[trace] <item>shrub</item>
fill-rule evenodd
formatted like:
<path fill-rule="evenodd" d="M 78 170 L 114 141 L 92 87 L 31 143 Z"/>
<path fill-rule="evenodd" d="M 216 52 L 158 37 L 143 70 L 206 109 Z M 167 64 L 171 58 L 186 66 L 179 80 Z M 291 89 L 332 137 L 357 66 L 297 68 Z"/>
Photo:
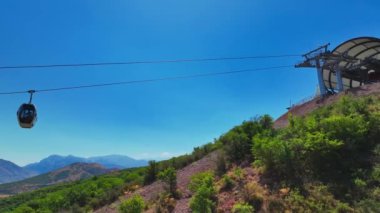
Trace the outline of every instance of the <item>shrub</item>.
<path fill-rule="evenodd" d="M 151 183 L 155 181 L 156 180 L 157 170 L 157 163 L 154 161 L 149 161 L 149 164 L 144 177 L 144 184 L 146 185 Z"/>
<path fill-rule="evenodd" d="M 168 191 L 173 197 L 177 197 L 177 183 L 176 170 L 172 167 L 170 167 L 165 170 L 159 173 L 158 175 L 159 179 L 166 183 L 168 187 Z"/>
<path fill-rule="evenodd" d="M 215 174 L 220 177 L 220 176 L 224 175 L 227 171 L 227 167 L 225 158 L 225 154 L 222 152 L 221 151 L 218 155 L 216 165 Z"/>
<path fill-rule="evenodd" d="M 364 199 L 359 202 L 355 204 L 355 209 L 357 212 L 364 213 L 374 213 L 379 211 L 380 207 L 380 202 L 373 199 Z"/>
<path fill-rule="evenodd" d="M 252 145 L 251 141 L 254 136 L 265 131 L 272 132 L 273 130 L 272 126 L 273 122 L 271 117 L 267 115 L 263 115 L 265 116 L 255 118 L 249 121 L 245 121 L 239 126 L 234 127 L 234 128 L 224 135 L 220 137 L 219 141 L 223 144 L 223 149 L 225 153 L 228 163 L 235 163 L 239 164 L 245 161 L 252 161 L 253 157 L 251 150 Z"/>
<path fill-rule="evenodd" d="M 160 194 L 156 208 L 156 212 L 159 213 L 169 213 L 173 212 L 174 209 L 176 205 L 176 201 L 170 194 L 166 193 L 161 193 L 163 194 Z"/>
<path fill-rule="evenodd" d="M 213 182 L 214 178 L 213 173 L 209 172 L 200 172 L 202 173 L 198 173 L 191 176 L 191 178 L 190 182 L 188 186 L 189 190 L 194 193 L 202 186 L 207 179 L 211 179 Z"/>
<path fill-rule="evenodd" d="M 190 203 L 190 207 L 194 213 L 210 213 L 215 211 L 216 203 L 216 193 L 213 181 L 213 178 L 212 178 L 208 176 L 204 178 L 204 179 L 201 183 L 197 188 L 195 195 L 191 198 Z"/>
<path fill-rule="evenodd" d="M 190 207 L 194 213 L 212 213 L 215 207 L 215 203 L 210 197 L 212 193 L 210 189 L 205 186 L 201 186 L 193 197 L 190 202 Z"/>
<path fill-rule="evenodd" d="M 122 213 L 142 213 L 145 207 L 145 205 L 144 201 L 142 197 L 138 195 L 136 195 L 122 202 L 119 207 L 119 212 Z"/>
<path fill-rule="evenodd" d="M 220 140 L 221 140 L 224 145 L 224 150 L 226 154 L 227 160 L 232 163 L 240 163 L 244 160 L 251 154 L 247 154 L 247 150 L 249 150 L 251 145 L 250 144 L 250 140 L 246 134 L 242 133 L 238 133 L 234 131 L 229 131 L 226 135 L 222 136 Z"/>
<path fill-rule="evenodd" d="M 238 203 L 234 205 L 232 211 L 234 213 L 252 213 L 254 212 L 254 208 L 250 205 L 245 203 Z"/>
<path fill-rule="evenodd" d="M 222 181 L 222 185 L 221 189 L 224 190 L 231 190 L 234 186 L 234 182 L 228 175 L 224 175 L 221 180 Z"/>
<path fill-rule="evenodd" d="M 246 202 L 254 207 L 254 209 L 259 210 L 261 209 L 264 198 L 265 192 L 264 190 L 258 183 L 254 182 L 248 182 L 244 187 L 242 191 L 242 194 L 245 201 Z"/>
<path fill-rule="evenodd" d="M 240 181 L 244 178 L 245 172 L 244 174 L 244 169 L 243 171 L 240 167 L 236 167 L 233 171 L 233 176 L 236 181 Z"/>
<path fill-rule="evenodd" d="M 375 165 L 374 167 L 371 175 L 373 180 L 379 182 L 380 184 L 380 165 Z"/>
<path fill-rule="evenodd" d="M 334 197 L 329 191 L 328 193 L 327 187 L 322 185 L 318 185 L 314 186 L 307 186 L 307 196 L 303 196 L 297 190 L 291 191 L 288 197 L 286 197 L 285 201 L 287 204 L 288 209 L 290 209 L 295 212 L 349 212 L 353 212 L 353 209 L 348 206 L 348 205 L 337 200 Z"/>
<path fill-rule="evenodd" d="M 271 212 L 285 212 L 285 207 L 283 201 L 280 199 L 274 198 L 270 198 L 268 201 L 268 211 Z"/>
<path fill-rule="evenodd" d="M 35 213 L 36 211 L 32 208 L 26 205 L 23 205 L 17 208 L 12 212 L 16 213 Z"/>

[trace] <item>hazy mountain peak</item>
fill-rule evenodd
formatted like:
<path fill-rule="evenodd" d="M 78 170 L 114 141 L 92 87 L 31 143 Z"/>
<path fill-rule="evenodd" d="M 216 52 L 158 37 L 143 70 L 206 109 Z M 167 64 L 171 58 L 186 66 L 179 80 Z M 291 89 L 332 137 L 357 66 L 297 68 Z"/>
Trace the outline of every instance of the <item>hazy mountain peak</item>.
<path fill-rule="evenodd" d="M 109 169 L 121 169 L 126 168 L 143 166 L 147 165 L 147 161 L 143 160 L 136 160 L 128 156 L 114 154 L 114 155 L 97 156 L 93 157 L 85 158 L 79 157 L 72 155 L 63 156 L 54 154 L 47 157 L 36 163 L 29 164 L 24 167 L 25 168 L 38 174 L 46 173 L 55 170 L 69 165 L 75 163 L 97 163 Z"/>
<path fill-rule="evenodd" d="M 29 177 L 33 175 L 33 173 L 28 171 L 25 169 L 21 167 L 20 167 L 12 162 L 6 160 L 0 159 L 0 183 L 5 183 L 20 180 Z"/>

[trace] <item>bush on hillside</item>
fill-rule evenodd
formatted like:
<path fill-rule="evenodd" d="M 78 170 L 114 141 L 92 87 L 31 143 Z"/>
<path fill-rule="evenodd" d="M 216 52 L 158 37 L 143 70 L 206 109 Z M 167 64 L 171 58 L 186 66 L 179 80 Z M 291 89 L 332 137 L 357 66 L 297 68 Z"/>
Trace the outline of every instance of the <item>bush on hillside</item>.
<path fill-rule="evenodd" d="M 122 213 L 142 213 L 145 207 L 145 203 L 143 199 L 140 195 L 134 195 L 134 196 L 122 202 L 119 207 L 119 212 Z"/>
<path fill-rule="evenodd" d="M 173 197 L 177 197 L 178 193 L 177 192 L 177 181 L 176 170 L 172 167 L 170 167 L 165 170 L 159 173 L 158 175 L 159 179 L 163 181 L 167 186 L 167 190 Z"/>
<path fill-rule="evenodd" d="M 188 186 L 189 190 L 194 193 L 202 186 L 205 182 L 206 181 L 210 179 L 210 180 L 214 181 L 214 176 L 212 172 L 206 171 L 208 172 L 203 172 L 192 175 L 191 178 L 190 182 Z"/>
<path fill-rule="evenodd" d="M 196 190 L 195 194 L 193 196 L 190 201 L 190 207 L 193 213 L 211 213 L 215 211 L 216 207 L 216 202 L 217 200 L 215 187 L 213 178 L 209 175 L 205 175 L 203 179 L 196 178 L 197 185 L 193 183 L 193 185 Z M 202 181 L 197 181 L 200 180 Z"/>
<path fill-rule="evenodd" d="M 23 205 L 19 207 L 12 212 L 16 213 L 35 213 L 36 211 L 32 208 L 26 205 Z"/>
<path fill-rule="evenodd" d="M 216 162 L 215 174 L 220 177 L 226 173 L 227 171 L 227 165 L 224 152 L 221 152 L 221 150 L 218 154 Z"/>
<path fill-rule="evenodd" d="M 342 212 L 349 213 L 354 211 L 348 204 L 340 202 L 340 201 L 335 199 L 333 195 L 329 193 L 327 187 L 322 185 L 308 185 L 307 188 L 308 196 L 304 196 L 300 194 L 300 192 L 296 190 L 291 192 L 286 198 L 285 201 L 288 209 L 294 212 Z"/>
<path fill-rule="evenodd" d="M 255 208 L 253 209 L 259 210 L 261 209 L 264 199 L 265 195 L 265 191 L 261 186 L 261 185 L 255 182 L 250 182 L 243 186 L 242 194 L 245 202 L 249 204 Z"/>
<path fill-rule="evenodd" d="M 221 180 L 222 183 L 221 190 L 230 190 L 234 187 L 235 183 L 232 179 L 231 177 L 226 174 L 224 175 L 223 176 Z"/>
<path fill-rule="evenodd" d="M 374 148 L 380 137 L 380 116 L 378 112 L 379 100 L 376 101 L 371 98 L 366 98 L 354 99 L 346 97 L 332 105 L 319 109 L 304 118 L 290 117 L 289 126 L 274 134 L 273 133 L 263 132 L 253 137 L 252 144 L 252 153 L 256 160 L 263 164 L 268 172 L 273 176 L 282 179 L 287 184 L 302 187 L 305 181 L 314 180 L 332 184 L 336 194 L 343 195 L 347 193 L 351 190 L 355 190 L 355 184 L 348 184 L 354 182 L 355 179 L 365 179 L 369 176 L 368 173 L 374 165 L 374 161 L 369 160 L 374 156 L 373 152 Z"/>
<path fill-rule="evenodd" d="M 251 149 L 252 145 L 251 141 L 254 136 L 264 131 L 273 131 L 272 124 L 273 126 L 273 121 L 271 117 L 267 115 L 263 115 L 265 116 L 255 118 L 249 121 L 245 121 L 239 126 L 235 127 L 227 133 L 219 138 L 219 142 L 223 145 L 223 149 L 227 159 L 229 163 L 235 163 L 239 164 L 245 161 L 249 161 L 253 159 Z"/>
<path fill-rule="evenodd" d="M 153 160 L 151 161 L 149 161 L 148 164 L 149 164 L 146 171 L 144 178 L 144 185 L 147 185 L 155 181 L 157 177 L 155 176 L 157 176 L 157 172 L 158 168 L 157 167 L 157 163 Z"/>
<path fill-rule="evenodd" d="M 252 213 L 254 212 L 254 208 L 250 205 L 245 203 L 238 203 L 234 205 L 232 211 L 234 213 Z"/>
<path fill-rule="evenodd" d="M 174 211 L 176 205 L 176 201 L 170 194 L 166 193 L 161 193 L 159 197 L 158 201 L 156 205 L 156 213 L 170 213 Z"/>

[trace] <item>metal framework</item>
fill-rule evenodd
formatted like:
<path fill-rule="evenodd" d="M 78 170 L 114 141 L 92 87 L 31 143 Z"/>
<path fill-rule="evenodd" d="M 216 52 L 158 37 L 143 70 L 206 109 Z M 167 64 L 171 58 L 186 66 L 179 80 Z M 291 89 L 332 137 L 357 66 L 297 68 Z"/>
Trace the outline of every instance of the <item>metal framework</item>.
<path fill-rule="evenodd" d="M 343 90 L 360 86 L 366 84 L 380 81 L 380 39 L 372 37 L 359 37 L 347 41 L 339 45 L 333 51 L 329 51 L 328 48 L 329 44 L 325 45 L 307 53 L 302 56 L 306 59 L 301 63 L 296 65 L 297 68 L 302 67 L 309 67 L 316 68 L 321 97 L 328 94 L 332 94 L 343 91 Z"/>

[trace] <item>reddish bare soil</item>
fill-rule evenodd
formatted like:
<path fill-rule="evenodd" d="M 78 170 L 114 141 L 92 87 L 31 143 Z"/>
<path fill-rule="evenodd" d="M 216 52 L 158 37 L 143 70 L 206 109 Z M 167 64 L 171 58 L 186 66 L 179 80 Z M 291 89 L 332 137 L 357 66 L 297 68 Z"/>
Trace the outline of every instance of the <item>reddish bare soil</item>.
<path fill-rule="evenodd" d="M 232 189 L 226 190 L 220 190 L 219 194 L 217 195 L 218 197 L 218 212 L 231 213 L 234 205 L 235 204 L 244 200 L 243 195 L 244 188 L 247 183 L 255 184 L 259 186 L 267 193 L 261 183 L 261 176 L 254 168 L 247 166 L 249 167 L 242 168 L 242 174 L 243 174 L 242 178 L 234 178 L 233 169 L 226 174 L 234 179 L 235 185 Z"/>
<path fill-rule="evenodd" d="M 373 94 L 380 94 L 380 83 L 375 83 L 377 84 L 370 84 L 344 91 L 344 92 L 323 98 L 317 97 L 314 99 L 303 104 L 292 107 L 288 112 L 281 116 L 276 120 L 274 124 L 275 128 L 281 128 L 287 126 L 288 122 L 288 117 L 289 113 L 296 116 L 305 116 L 305 115 L 322 106 L 330 105 L 336 101 L 341 97 L 345 95 L 350 94 L 356 96 L 363 96 Z"/>
<path fill-rule="evenodd" d="M 191 196 L 191 192 L 187 188 L 190 181 L 191 176 L 197 173 L 204 172 L 209 170 L 213 170 L 216 166 L 217 152 L 214 152 L 201 159 L 187 166 L 182 169 L 177 171 L 177 186 L 182 195 L 181 199 L 177 200 L 176 207 L 174 212 L 180 213 L 184 213 L 188 212 L 189 208 L 188 203 Z M 164 185 L 161 181 L 157 181 L 141 188 L 132 193 L 124 193 L 126 194 L 119 199 L 126 199 L 135 194 L 141 195 L 148 204 L 151 203 L 157 199 L 160 193 L 164 192 Z M 95 211 L 97 213 L 116 213 L 117 209 L 120 204 L 120 200 L 119 200 L 111 204 Z M 154 212 L 151 208 L 146 212 Z"/>
<path fill-rule="evenodd" d="M 190 198 L 186 198 L 178 200 L 176 206 L 174 210 L 175 213 L 188 213 L 192 212 L 190 210 L 189 204 L 190 200 Z"/>

